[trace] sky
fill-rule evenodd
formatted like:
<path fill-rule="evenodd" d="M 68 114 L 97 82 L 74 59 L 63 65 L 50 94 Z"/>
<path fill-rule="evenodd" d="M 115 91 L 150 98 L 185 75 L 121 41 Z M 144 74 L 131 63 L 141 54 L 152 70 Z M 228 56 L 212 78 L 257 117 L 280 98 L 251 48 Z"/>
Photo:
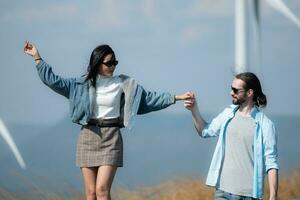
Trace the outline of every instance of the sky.
<path fill-rule="evenodd" d="M 2 47 L 0 51 L 1 64 L 0 69 L 0 116 L 5 122 L 25 124 L 54 124 L 68 116 L 68 100 L 56 94 L 45 86 L 39 79 L 32 58 L 24 54 L 22 49 L 26 40 L 33 42 L 37 47 L 43 59 L 53 67 L 54 72 L 64 77 L 77 77 L 85 73 L 90 54 L 95 47 L 101 44 L 109 44 L 115 51 L 119 64 L 116 70 L 115 74 L 126 74 L 134 78 L 148 90 L 176 94 L 190 91 L 195 92 L 201 112 L 218 114 L 225 106 L 231 103 L 230 94 L 230 86 L 232 79 L 232 68 L 234 64 L 234 0 L 190 0 L 186 1 L 172 0 L 159 1 L 155 0 L 93 0 L 85 1 L 55 0 L 50 1 L 38 0 L 17 1 L 13 0 L 0 0 L 0 42 Z M 300 46 L 300 28 L 261 0 L 262 4 L 261 14 L 262 18 L 261 66 L 257 67 L 251 53 L 250 70 L 256 72 L 262 83 L 263 89 L 268 99 L 268 105 L 264 112 L 273 115 L 299 115 L 300 108 L 299 104 L 300 66 L 299 50 Z M 300 0 L 285 0 L 286 5 L 300 18 Z M 180 103 L 167 109 L 164 113 L 187 113 L 188 111 Z M 254 41 L 249 41 L 251 47 Z"/>

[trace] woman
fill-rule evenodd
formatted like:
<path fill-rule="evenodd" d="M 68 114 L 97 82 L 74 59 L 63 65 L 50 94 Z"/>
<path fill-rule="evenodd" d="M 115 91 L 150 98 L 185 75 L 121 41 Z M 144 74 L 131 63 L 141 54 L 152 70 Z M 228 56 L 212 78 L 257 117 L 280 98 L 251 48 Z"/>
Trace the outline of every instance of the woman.
<path fill-rule="evenodd" d="M 117 168 L 123 166 L 123 148 L 122 137 L 120 133 L 120 128 L 125 127 L 131 127 L 135 115 L 163 109 L 173 104 L 178 100 L 185 100 L 190 98 L 188 93 L 180 95 L 172 95 L 168 93 L 159 94 L 147 91 L 133 79 L 125 75 L 114 76 L 114 71 L 118 62 L 116 59 L 114 51 L 107 45 L 100 45 L 93 50 L 86 75 L 79 78 L 63 78 L 53 73 L 51 66 L 46 63 L 40 55 L 37 49 L 33 44 L 26 42 L 24 48 L 24 52 L 34 58 L 39 75 L 42 81 L 53 90 L 69 99 L 70 105 L 70 114 L 73 122 L 82 125 L 77 146 L 76 161 L 76 165 L 81 168 L 85 185 L 86 199 L 91 200 L 98 199 L 109 200 L 111 187 Z"/>

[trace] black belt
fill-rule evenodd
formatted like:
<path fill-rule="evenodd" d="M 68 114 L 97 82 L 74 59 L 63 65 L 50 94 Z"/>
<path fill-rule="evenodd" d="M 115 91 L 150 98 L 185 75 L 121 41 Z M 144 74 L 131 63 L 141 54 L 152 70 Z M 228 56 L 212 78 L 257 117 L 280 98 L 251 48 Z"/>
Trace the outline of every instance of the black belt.
<path fill-rule="evenodd" d="M 118 127 L 123 128 L 124 126 L 123 122 L 120 118 L 119 116 L 118 118 L 106 119 L 90 119 L 88 123 L 89 125 L 93 125 L 99 127 Z"/>

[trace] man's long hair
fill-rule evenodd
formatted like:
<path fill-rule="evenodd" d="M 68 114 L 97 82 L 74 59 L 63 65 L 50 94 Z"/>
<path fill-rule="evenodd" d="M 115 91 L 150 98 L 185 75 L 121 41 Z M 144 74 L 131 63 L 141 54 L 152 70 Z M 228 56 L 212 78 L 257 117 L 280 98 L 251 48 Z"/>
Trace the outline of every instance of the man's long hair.
<path fill-rule="evenodd" d="M 257 105 L 259 107 L 265 107 L 267 104 L 267 100 L 266 96 L 262 91 L 261 85 L 259 80 L 257 76 L 253 73 L 249 72 L 244 72 L 246 73 L 241 73 L 236 75 L 235 78 L 239 79 L 245 82 L 244 89 L 248 90 L 251 89 L 252 89 L 254 93 L 253 100 L 256 106 Z"/>

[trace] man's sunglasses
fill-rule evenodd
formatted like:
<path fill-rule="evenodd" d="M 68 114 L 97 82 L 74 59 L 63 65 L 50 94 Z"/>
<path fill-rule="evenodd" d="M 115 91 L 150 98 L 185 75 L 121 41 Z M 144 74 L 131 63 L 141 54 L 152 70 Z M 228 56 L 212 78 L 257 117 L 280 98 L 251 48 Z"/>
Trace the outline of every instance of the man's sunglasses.
<path fill-rule="evenodd" d="M 118 60 L 111 60 L 113 61 L 103 62 L 101 63 L 103 64 L 110 68 L 111 67 L 116 66 L 118 64 Z"/>
<path fill-rule="evenodd" d="M 231 86 L 231 90 L 232 90 L 234 94 L 237 94 L 242 91 L 247 91 L 244 89 L 238 89 Z"/>

